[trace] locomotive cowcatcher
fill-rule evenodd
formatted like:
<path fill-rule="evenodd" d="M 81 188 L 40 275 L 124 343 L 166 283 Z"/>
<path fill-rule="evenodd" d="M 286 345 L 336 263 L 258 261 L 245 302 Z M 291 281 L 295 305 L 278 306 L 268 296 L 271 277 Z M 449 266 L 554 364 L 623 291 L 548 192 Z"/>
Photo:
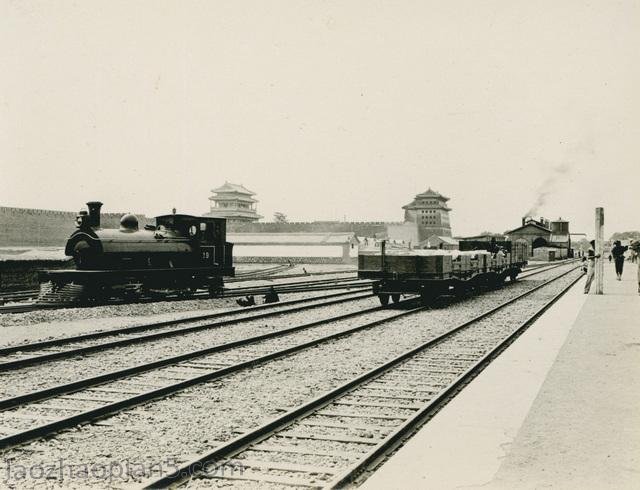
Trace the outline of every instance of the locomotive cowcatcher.
<path fill-rule="evenodd" d="M 221 296 L 223 289 L 223 277 L 234 275 L 232 256 L 233 244 L 226 242 L 226 219 L 203 217 L 180 214 L 171 214 L 155 217 L 156 224 L 139 229 L 138 219 L 133 214 L 126 214 L 121 218 L 119 229 L 102 228 L 100 221 L 101 202 L 87 202 L 88 211 L 80 211 L 76 219 L 77 230 L 68 238 L 64 254 L 73 258 L 77 270 L 61 270 L 41 271 L 40 282 L 50 282 L 55 292 L 69 285 L 80 286 L 82 299 L 104 299 L 142 295 L 156 296 L 176 293 L 181 296 L 191 295 L 198 289 L 206 289 L 211 296 Z"/>

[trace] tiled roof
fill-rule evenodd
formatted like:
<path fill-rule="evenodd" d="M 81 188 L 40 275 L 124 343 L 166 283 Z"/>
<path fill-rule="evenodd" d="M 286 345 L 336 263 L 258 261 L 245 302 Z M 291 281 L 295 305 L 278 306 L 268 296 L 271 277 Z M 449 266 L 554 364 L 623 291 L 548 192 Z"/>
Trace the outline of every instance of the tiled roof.
<path fill-rule="evenodd" d="M 402 207 L 402 209 L 439 209 L 449 211 L 452 209 L 442 203 L 434 204 L 422 204 L 414 202 L 408 204 Z"/>
<path fill-rule="evenodd" d="M 252 198 L 247 195 L 237 195 L 233 196 L 223 195 L 218 195 L 209 197 L 209 200 L 216 201 L 231 201 L 229 202 L 238 201 L 252 203 L 256 203 L 260 201 Z"/>
<path fill-rule="evenodd" d="M 255 192 L 249 190 L 242 185 L 234 184 L 226 182 L 223 186 L 222 186 L 212 190 L 212 192 L 217 193 L 221 193 L 236 192 L 242 194 L 255 195 Z"/>
<path fill-rule="evenodd" d="M 254 211 L 232 210 L 221 208 L 215 209 L 215 208 L 202 215 L 206 217 L 235 218 L 236 217 L 249 218 L 256 219 L 260 219 L 264 216 L 259 215 Z"/>
<path fill-rule="evenodd" d="M 445 200 L 445 201 L 451 199 L 433 190 L 429 187 L 425 192 L 420 194 L 416 195 L 416 199 L 429 198 L 437 198 Z"/>

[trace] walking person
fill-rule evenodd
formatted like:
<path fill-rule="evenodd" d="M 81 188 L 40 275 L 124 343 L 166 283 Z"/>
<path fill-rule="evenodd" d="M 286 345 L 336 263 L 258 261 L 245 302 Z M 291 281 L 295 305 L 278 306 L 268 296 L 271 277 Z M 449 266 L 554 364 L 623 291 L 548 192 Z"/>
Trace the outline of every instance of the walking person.
<path fill-rule="evenodd" d="M 584 294 L 588 294 L 595 275 L 595 259 L 600 258 L 600 255 L 596 255 L 595 250 L 595 240 L 590 240 L 590 247 L 585 256 L 583 256 L 583 261 L 587 261 L 587 274 L 586 281 L 584 289 Z"/>
<path fill-rule="evenodd" d="M 612 248 L 611 253 L 613 255 L 615 263 L 615 268 L 617 276 L 617 280 L 620 281 L 622 276 L 625 257 L 624 254 L 629 248 L 626 246 L 622 246 L 620 240 L 616 240 L 614 243 L 614 247 Z"/>

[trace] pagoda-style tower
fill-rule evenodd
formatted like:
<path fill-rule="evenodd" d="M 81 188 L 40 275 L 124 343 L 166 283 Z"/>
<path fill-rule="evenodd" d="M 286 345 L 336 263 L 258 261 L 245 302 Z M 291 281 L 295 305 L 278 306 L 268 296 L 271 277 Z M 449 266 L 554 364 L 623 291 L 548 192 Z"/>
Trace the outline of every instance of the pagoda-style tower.
<path fill-rule="evenodd" d="M 404 206 L 405 214 L 405 223 L 414 223 L 418 226 L 420 238 L 434 235 L 448 237 L 452 236 L 449 218 L 449 211 L 451 210 L 447 205 L 448 198 L 429 188 L 428 190 L 415 196 L 413 202 Z"/>
<path fill-rule="evenodd" d="M 213 195 L 208 199 L 212 202 L 209 212 L 204 215 L 209 217 L 226 218 L 229 223 L 244 223 L 256 221 L 263 217 L 257 214 L 256 204 L 258 201 L 252 197 L 256 194 L 243 186 L 226 182 L 223 186 L 217 188 L 212 190 Z"/>

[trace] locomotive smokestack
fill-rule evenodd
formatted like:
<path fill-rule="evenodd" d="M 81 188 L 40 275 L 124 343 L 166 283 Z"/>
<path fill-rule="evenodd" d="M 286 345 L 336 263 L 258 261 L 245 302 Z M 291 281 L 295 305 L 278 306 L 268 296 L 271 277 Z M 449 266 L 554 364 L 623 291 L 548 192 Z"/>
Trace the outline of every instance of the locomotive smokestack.
<path fill-rule="evenodd" d="M 91 201 L 86 203 L 89 211 L 89 226 L 96 228 L 100 228 L 100 213 L 101 207 L 104 203 L 97 201 Z"/>
<path fill-rule="evenodd" d="M 522 217 L 522 226 L 525 226 L 526 217 Z"/>

